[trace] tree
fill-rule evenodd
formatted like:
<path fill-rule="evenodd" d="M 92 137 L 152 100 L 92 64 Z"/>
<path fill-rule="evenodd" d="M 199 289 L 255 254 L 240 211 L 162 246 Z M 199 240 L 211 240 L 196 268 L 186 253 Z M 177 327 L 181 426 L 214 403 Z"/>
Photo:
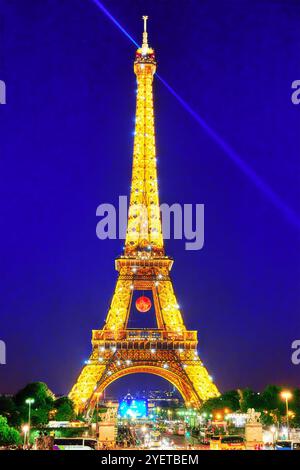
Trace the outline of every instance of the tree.
<path fill-rule="evenodd" d="M 281 396 L 282 387 L 274 385 L 269 385 L 260 393 L 248 388 L 236 391 L 234 390 L 226 392 L 219 397 L 210 399 L 203 403 L 199 411 L 208 415 L 220 413 L 220 415 L 224 415 L 224 411 L 227 407 L 231 411 L 239 411 L 246 413 L 249 408 L 253 408 L 257 411 L 261 412 L 261 421 L 264 425 L 277 424 L 286 421 L 286 412 L 285 403 Z M 292 397 L 289 402 L 290 422 L 292 426 L 300 427 L 300 389 L 297 388 L 292 391 Z"/>
<path fill-rule="evenodd" d="M 292 393 L 293 395 L 293 397 L 290 404 L 290 408 L 295 414 L 295 416 L 293 420 L 292 421 L 293 425 L 300 427 L 300 389 L 298 388 L 296 389 L 294 389 Z"/>
<path fill-rule="evenodd" d="M 17 406 L 22 406 L 27 398 L 34 398 L 34 407 L 41 407 L 52 406 L 54 398 L 54 394 L 48 387 L 45 383 L 41 382 L 34 382 L 28 384 L 15 395 L 14 399 Z"/>
<path fill-rule="evenodd" d="M 227 392 L 216 398 L 209 399 L 201 406 L 200 411 L 202 413 L 213 414 L 216 410 L 221 412 L 227 409 L 230 411 L 235 411 L 239 410 L 240 406 L 239 401 L 239 394 L 237 390 L 232 390 Z"/>
<path fill-rule="evenodd" d="M 0 415 L 1 415 L 7 418 L 7 421 L 9 425 L 15 427 L 20 426 L 21 422 L 21 418 L 20 413 L 14 401 L 13 397 L 8 396 L 4 395 L 0 395 Z"/>
<path fill-rule="evenodd" d="M 7 418 L 0 415 L 0 445 L 17 445 L 19 444 L 21 440 L 19 432 L 14 428 L 9 426 L 7 420 Z"/>
<path fill-rule="evenodd" d="M 9 396 L 3 395 L 1 395 L 0 398 L 0 413 L 1 415 L 6 417 L 8 420 L 9 422 L 10 417 L 11 417 L 15 410 L 15 404 L 13 398 Z"/>
<path fill-rule="evenodd" d="M 231 411 L 236 411 L 240 409 L 240 396 L 238 391 L 236 390 L 231 390 L 224 393 L 220 396 L 223 406 L 223 408 L 227 408 Z"/>
<path fill-rule="evenodd" d="M 281 387 L 274 385 L 269 385 L 263 390 L 262 394 L 262 398 L 264 406 L 264 407 L 267 411 L 278 410 L 282 413 L 284 413 L 285 407 L 284 408 L 284 403 L 280 395 L 281 389 Z"/>
<path fill-rule="evenodd" d="M 44 406 L 46 407 L 43 407 L 32 409 L 31 416 L 31 425 L 34 426 L 41 426 L 46 425 L 49 421 L 49 414 L 51 410 L 52 409 L 48 406 Z M 26 416 L 26 422 L 27 420 L 27 414 Z"/>
<path fill-rule="evenodd" d="M 256 392 L 249 388 L 247 388 L 240 391 L 241 396 L 240 407 L 241 411 L 245 413 L 248 411 L 246 410 L 253 408 L 257 411 L 262 411 L 264 407 L 263 399 L 260 393 Z"/>
<path fill-rule="evenodd" d="M 33 398 L 34 402 L 31 409 L 32 425 L 40 425 L 47 424 L 48 420 L 49 413 L 53 406 L 54 399 L 54 395 L 45 383 L 41 382 L 34 382 L 27 385 L 16 394 L 14 398 L 15 403 L 20 413 L 22 422 L 26 422 L 28 418 L 28 406 L 26 403 L 26 398 Z"/>
<path fill-rule="evenodd" d="M 54 402 L 53 407 L 55 412 L 54 417 L 56 421 L 69 421 L 75 418 L 74 406 L 73 401 L 69 398 L 65 396 L 59 398 Z"/>

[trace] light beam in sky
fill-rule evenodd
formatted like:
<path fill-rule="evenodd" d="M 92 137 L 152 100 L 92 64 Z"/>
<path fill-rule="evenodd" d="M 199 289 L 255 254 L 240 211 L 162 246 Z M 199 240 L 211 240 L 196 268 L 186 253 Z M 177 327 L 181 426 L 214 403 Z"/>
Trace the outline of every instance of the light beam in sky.
<path fill-rule="evenodd" d="M 269 200 L 277 208 L 284 214 L 287 220 L 299 229 L 300 229 L 300 218 L 296 212 L 286 204 L 276 192 L 253 170 L 249 164 L 245 162 L 231 146 L 211 127 L 207 123 L 170 85 L 158 74 L 156 74 L 158 79 L 177 100 L 181 105 L 194 119 L 209 136 L 224 152 L 236 165 L 255 185 Z M 118 28 L 136 47 L 141 47 L 135 40 L 100 1 L 101 0 L 91 0 Z"/>

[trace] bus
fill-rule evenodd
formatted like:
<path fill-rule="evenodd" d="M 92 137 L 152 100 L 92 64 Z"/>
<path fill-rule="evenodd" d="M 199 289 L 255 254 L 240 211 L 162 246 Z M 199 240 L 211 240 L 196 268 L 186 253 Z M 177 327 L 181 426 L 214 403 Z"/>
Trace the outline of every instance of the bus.
<path fill-rule="evenodd" d="M 211 437 L 210 435 L 209 442 L 210 450 L 220 450 L 220 441 L 221 437 L 220 436 L 216 436 L 212 435 Z"/>
<path fill-rule="evenodd" d="M 79 438 L 81 437 L 75 438 L 56 438 L 54 439 L 53 450 L 96 450 L 97 448 L 97 440 L 92 438 L 87 437 Z"/>
<path fill-rule="evenodd" d="M 275 444 L 275 450 L 299 450 L 300 452 L 300 443 L 299 441 L 285 440 L 277 440 Z"/>
<path fill-rule="evenodd" d="M 220 450 L 244 450 L 246 449 L 244 437 L 236 435 L 228 435 L 230 436 L 225 436 L 221 437 L 220 442 Z"/>

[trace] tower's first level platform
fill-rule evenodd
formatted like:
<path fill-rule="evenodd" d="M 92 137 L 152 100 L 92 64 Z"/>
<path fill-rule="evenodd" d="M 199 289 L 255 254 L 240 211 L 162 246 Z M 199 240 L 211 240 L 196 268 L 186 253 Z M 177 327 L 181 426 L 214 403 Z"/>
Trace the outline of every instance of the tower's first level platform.
<path fill-rule="evenodd" d="M 197 338 L 197 331 L 180 331 L 180 332 L 156 329 L 130 329 L 114 331 L 103 329 L 105 330 L 93 330 L 92 340 L 93 348 L 98 348 L 104 350 L 114 349 L 127 350 L 133 349 L 138 350 L 196 350 L 198 341 Z"/>

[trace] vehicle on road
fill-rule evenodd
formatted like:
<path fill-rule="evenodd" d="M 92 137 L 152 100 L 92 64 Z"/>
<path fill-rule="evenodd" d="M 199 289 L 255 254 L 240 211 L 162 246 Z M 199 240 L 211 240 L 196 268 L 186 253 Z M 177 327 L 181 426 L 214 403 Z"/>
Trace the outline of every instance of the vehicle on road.
<path fill-rule="evenodd" d="M 275 450 L 299 450 L 300 452 L 300 443 L 299 441 L 285 440 L 279 440 L 275 442 Z"/>
<path fill-rule="evenodd" d="M 220 450 L 220 436 L 210 436 L 209 441 L 210 450 Z"/>
<path fill-rule="evenodd" d="M 244 437 L 236 435 L 227 435 L 229 436 L 225 436 L 221 437 L 220 442 L 220 450 L 246 450 L 245 440 Z"/>
<path fill-rule="evenodd" d="M 97 448 L 97 440 L 92 438 L 83 438 L 77 437 L 75 438 L 55 438 L 54 441 L 53 450 L 96 450 Z"/>

